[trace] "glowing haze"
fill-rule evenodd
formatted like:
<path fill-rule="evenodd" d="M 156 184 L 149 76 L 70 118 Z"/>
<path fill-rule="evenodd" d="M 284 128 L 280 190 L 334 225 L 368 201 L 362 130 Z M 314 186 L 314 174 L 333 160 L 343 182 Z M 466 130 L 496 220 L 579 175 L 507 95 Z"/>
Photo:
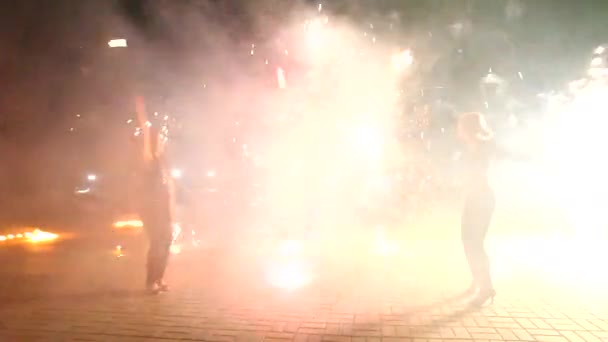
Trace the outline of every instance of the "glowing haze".
<path fill-rule="evenodd" d="M 189 144 L 175 149 L 187 160 L 199 159 L 221 179 L 243 179 L 236 173 L 243 158 L 256 168 L 255 174 L 262 178 L 265 206 L 256 209 L 260 223 L 283 221 L 290 222 L 290 228 L 298 229 L 309 223 L 314 212 L 316 219 L 340 220 L 340 214 L 352 214 L 359 204 L 386 182 L 389 171 L 401 161 L 401 151 L 395 140 L 396 121 L 401 113 L 400 106 L 405 95 L 400 92 L 400 84 L 407 81 L 415 64 L 415 51 L 381 39 L 389 35 L 378 32 L 373 23 L 357 24 L 345 18 L 326 13 L 322 6 L 294 6 L 280 19 L 265 17 L 261 3 L 250 10 L 255 28 L 250 42 L 236 41 L 207 4 L 195 11 L 187 5 L 175 4 L 161 10 L 163 19 L 185 51 L 176 60 L 176 70 L 162 79 L 172 94 L 167 102 L 175 114 L 188 117 L 185 134 Z"/>
<path fill-rule="evenodd" d="M 278 69 L 278 90 L 262 94 L 266 106 L 260 115 L 271 117 L 273 129 L 269 140 L 254 153 L 258 155 L 267 178 L 267 205 L 290 223 L 291 228 L 297 229 L 309 223 L 313 212 L 318 224 L 331 216 L 335 224 L 339 214 L 352 214 L 360 203 L 370 192 L 364 188 L 383 179 L 401 158 L 400 150 L 395 140 L 396 122 L 400 114 L 400 96 L 399 83 L 407 77 L 407 68 L 414 62 L 410 54 L 398 46 L 383 42 L 374 35 L 342 19 L 334 18 L 319 11 L 312 11 L 298 17 L 283 30 L 289 38 L 292 48 L 287 53 L 295 55 L 302 70 L 295 70 L 298 76 L 284 78 L 283 69 Z M 401 63 L 395 69 L 395 58 Z"/>

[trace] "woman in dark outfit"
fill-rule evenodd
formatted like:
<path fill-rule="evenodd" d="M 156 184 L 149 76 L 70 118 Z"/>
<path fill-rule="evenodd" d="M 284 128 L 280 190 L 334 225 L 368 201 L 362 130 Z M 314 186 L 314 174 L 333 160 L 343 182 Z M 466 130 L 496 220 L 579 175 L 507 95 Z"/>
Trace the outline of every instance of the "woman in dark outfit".
<path fill-rule="evenodd" d="M 169 256 L 173 235 L 172 222 L 172 187 L 171 178 L 168 174 L 163 160 L 162 147 L 158 131 L 150 129 L 150 156 L 144 161 L 140 178 L 141 182 L 139 214 L 144 225 L 144 229 L 149 239 L 149 247 L 147 259 L 147 266 L 146 289 L 151 294 L 167 291 L 168 287 L 163 279 Z"/>
<path fill-rule="evenodd" d="M 459 118 L 458 129 L 459 136 L 465 144 L 467 148 L 464 159 L 466 169 L 465 190 L 465 202 L 462 214 L 461 228 L 462 240 L 465 253 L 473 279 L 473 283 L 467 292 L 471 295 L 476 295 L 469 304 L 479 307 L 492 300 L 496 293 L 493 287 L 490 271 L 489 259 L 484 246 L 485 238 L 489 228 L 495 205 L 494 193 L 489 183 L 488 174 L 491 161 L 495 154 L 495 146 L 492 132 L 488 127 L 483 115 L 479 113 L 465 113 Z"/>

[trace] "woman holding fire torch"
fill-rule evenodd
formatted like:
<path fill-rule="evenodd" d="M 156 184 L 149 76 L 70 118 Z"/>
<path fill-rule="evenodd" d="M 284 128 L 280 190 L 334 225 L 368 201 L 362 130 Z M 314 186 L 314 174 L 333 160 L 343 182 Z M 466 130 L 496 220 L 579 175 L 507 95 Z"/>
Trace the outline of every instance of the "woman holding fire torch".
<path fill-rule="evenodd" d="M 477 307 L 484 305 L 487 301 L 492 301 L 496 293 L 493 287 L 491 276 L 489 259 L 484 246 L 485 240 L 491 221 L 495 205 L 495 199 L 494 192 L 489 183 L 488 174 L 491 161 L 495 154 L 496 150 L 492 131 L 489 128 L 483 115 L 479 113 L 466 113 L 460 116 L 458 124 L 458 135 L 466 146 L 467 150 L 465 154 L 466 173 L 465 186 L 465 201 L 461 221 L 461 228 L 462 240 L 465 253 L 473 279 L 471 287 L 467 290 L 467 294 L 475 296 L 470 304 Z"/>
<path fill-rule="evenodd" d="M 144 128 L 144 139 L 143 160 L 139 180 L 140 189 L 139 194 L 138 212 L 149 240 L 149 248 L 147 258 L 146 290 L 150 295 L 168 291 L 168 286 L 163 279 L 169 256 L 173 237 L 174 192 L 172 178 L 167 170 L 164 153 L 164 147 L 166 140 L 165 132 L 152 125 L 146 120 L 143 99 L 138 98 L 137 111 Z"/>

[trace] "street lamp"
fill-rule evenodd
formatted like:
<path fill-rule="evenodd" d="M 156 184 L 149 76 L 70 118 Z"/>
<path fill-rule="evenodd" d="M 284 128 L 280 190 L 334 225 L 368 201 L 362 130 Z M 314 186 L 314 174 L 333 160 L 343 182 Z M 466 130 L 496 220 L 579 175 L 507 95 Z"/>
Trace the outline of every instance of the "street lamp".
<path fill-rule="evenodd" d="M 109 41 L 108 42 L 108 46 L 111 48 L 115 48 L 119 47 L 126 48 L 127 46 L 127 40 L 125 39 L 113 39 Z"/>

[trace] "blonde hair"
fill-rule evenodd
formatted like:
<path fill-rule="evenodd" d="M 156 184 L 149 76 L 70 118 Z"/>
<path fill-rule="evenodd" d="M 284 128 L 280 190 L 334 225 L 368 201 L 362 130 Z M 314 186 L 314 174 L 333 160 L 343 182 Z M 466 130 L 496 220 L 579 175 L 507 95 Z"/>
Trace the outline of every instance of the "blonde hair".
<path fill-rule="evenodd" d="M 458 129 L 459 133 L 463 138 L 480 141 L 488 141 L 493 139 L 494 134 L 488 125 L 484 115 L 478 112 L 468 112 L 460 115 L 458 122 Z"/>

